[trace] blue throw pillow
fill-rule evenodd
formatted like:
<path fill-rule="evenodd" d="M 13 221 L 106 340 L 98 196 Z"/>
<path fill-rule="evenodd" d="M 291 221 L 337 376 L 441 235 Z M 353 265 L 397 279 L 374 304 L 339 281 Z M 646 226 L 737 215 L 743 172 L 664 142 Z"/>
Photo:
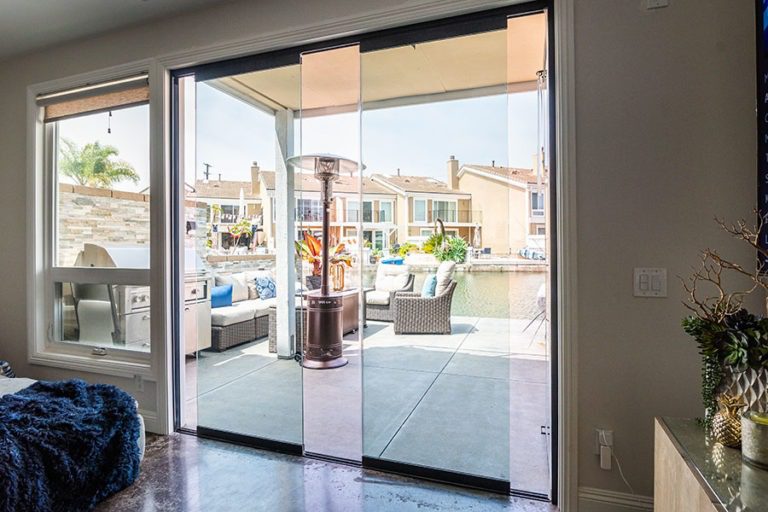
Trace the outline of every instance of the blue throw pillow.
<path fill-rule="evenodd" d="M 276 285 L 275 280 L 268 276 L 264 276 L 262 277 L 256 277 L 255 280 L 256 288 L 259 295 L 260 299 L 264 300 L 276 297 Z"/>
<path fill-rule="evenodd" d="M 435 274 L 431 274 L 426 277 L 422 287 L 421 296 L 424 297 L 434 297 L 436 289 L 437 283 L 437 277 Z"/>
<path fill-rule="evenodd" d="M 211 291 L 211 307 L 215 308 L 231 306 L 232 304 L 233 285 L 229 284 L 228 285 L 214 286 Z"/>

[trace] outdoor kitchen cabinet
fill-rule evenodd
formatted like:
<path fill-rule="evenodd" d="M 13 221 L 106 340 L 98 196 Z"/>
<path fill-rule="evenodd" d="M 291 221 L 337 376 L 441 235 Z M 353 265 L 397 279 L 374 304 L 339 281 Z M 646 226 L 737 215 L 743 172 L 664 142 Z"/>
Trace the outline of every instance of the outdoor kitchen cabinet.
<path fill-rule="evenodd" d="M 192 276 L 185 279 L 184 288 L 184 309 L 183 313 L 184 333 L 184 353 L 189 355 L 201 350 L 211 347 L 211 313 L 210 292 L 211 284 L 210 279 L 202 279 Z"/>

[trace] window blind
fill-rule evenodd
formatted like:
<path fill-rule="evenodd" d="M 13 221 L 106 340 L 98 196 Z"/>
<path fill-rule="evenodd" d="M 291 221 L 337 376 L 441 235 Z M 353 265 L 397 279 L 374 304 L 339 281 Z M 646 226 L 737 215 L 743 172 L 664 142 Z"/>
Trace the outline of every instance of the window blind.
<path fill-rule="evenodd" d="M 141 75 L 99 84 L 89 85 L 74 89 L 41 95 L 37 99 L 38 105 L 44 108 L 44 122 L 50 122 L 76 116 L 114 110 L 149 103 L 149 87 L 147 74 Z"/>

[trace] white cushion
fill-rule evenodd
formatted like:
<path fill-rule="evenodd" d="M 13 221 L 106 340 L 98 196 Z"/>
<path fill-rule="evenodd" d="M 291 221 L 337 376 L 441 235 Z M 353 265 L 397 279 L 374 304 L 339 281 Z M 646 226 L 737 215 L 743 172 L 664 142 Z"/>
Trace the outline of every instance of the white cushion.
<path fill-rule="evenodd" d="M 234 303 L 246 300 L 249 298 L 248 289 L 246 278 L 244 273 L 234 273 L 236 274 L 224 275 L 217 275 L 215 279 L 216 286 L 229 285 L 231 284 L 233 288 L 232 295 L 232 302 Z"/>
<path fill-rule="evenodd" d="M 410 267 L 406 265 L 379 264 L 377 271 L 375 283 L 375 289 L 378 291 L 395 291 L 400 290 L 406 286 L 408 282 L 410 271 Z"/>
<path fill-rule="evenodd" d="M 389 305 L 390 300 L 390 292 L 386 291 L 378 290 L 372 290 L 366 293 L 366 303 L 372 305 Z"/>
<path fill-rule="evenodd" d="M 257 312 L 256 316 L 262 316 L 267 313 L 269 308 L 277 305 L 277 298 L 263 299 L 259 299 L 256 301 L 256 310 Z"/>
<path fill-rule="evenodd" d="M 441 296 L 448 288 L 452 279 L 456 264 L 454 261 L 444 261 L 439 266 L 436 274 L 437 278 L 437 283 L 435 291 L 435 296 Z"/>
<path fill-rule="evenodd" d="M 229 306 L 217 308 L 212 308 L 211 313 L 211 321 L 212 325 L 221 327 L 243 322 L 254 318 L 257 310 L 257 301 L 245 300 Z"/>

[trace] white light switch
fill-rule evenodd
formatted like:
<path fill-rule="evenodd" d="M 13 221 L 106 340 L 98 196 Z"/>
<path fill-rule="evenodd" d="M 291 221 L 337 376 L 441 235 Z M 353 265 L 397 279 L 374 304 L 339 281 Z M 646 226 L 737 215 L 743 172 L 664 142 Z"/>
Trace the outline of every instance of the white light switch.
<path fill-rule="evenodd" d="M 634 297 L 667 297 L 667 268 L 634 268 Z"/>

